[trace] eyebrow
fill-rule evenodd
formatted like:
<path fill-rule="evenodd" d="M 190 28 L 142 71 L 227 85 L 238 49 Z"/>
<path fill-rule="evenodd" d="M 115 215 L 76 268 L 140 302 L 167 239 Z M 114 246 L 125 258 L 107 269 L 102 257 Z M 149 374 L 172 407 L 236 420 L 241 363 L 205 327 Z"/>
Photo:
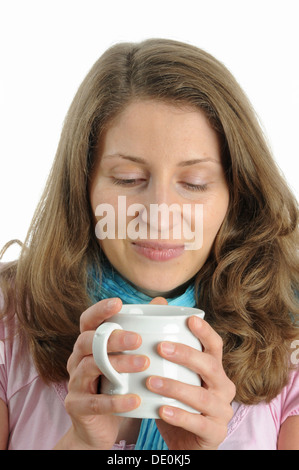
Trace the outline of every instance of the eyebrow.
<path fill-rule="evenodd" d="M 148 161 L 140 157 L 127 155 L 119 154 L 115 154 L 111 155 L 107 155 L 103 156 L 103 159 L 112 158 L 120 158 L 141 164 L 148 164 Z M 200 158 L 183 161 L 180 162 L 176 165 L 179 167 L 184 167 L 193 165 L 199 163 L 211 162 L 219 164 L 221 163 L 210 157 L 206 157 L 204 158 Z"/>

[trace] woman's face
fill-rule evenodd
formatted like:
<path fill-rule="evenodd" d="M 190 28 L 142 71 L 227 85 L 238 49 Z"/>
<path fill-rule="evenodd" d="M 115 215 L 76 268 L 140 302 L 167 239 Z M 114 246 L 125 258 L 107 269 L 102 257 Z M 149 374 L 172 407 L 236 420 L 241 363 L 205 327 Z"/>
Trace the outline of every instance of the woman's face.
<path fill-rule="evenodd" d="M 96 232 L 100 245 L 110 262 L 120 274 L 140 290 L 152 296 L 170 295 L 194 276 L 201 268 L 207 259 L 217 233 L 224 219 L 228 206 L 229 194 L 221 159 L 219 138 L 202 112 L 192 107 L 181 109 L 174 105 L 153 101 L 135 101 L 128 105 L 110 126 L 102 138 L 90 186 L 90 200 L 96 223 Z M 163 202 L 167 212 L 161 212 Z"/>

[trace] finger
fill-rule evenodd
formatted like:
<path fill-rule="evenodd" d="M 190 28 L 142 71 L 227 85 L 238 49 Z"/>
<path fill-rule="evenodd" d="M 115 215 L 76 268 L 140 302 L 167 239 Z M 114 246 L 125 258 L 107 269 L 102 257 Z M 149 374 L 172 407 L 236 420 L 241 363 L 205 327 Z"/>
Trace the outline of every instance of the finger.
<path fill-rule="evenodd" d="M 141 372 L 147 369 L 150 365 L 150 361 L 148 357 L 143 355 L 123 354 L 119 354 L 117 355 L 109 355 L 109 359 L 113 368 L 120 373 L 134 373 Z"/>
<path fill-rule="evenodd" d="M 194 435 L 194 450 L 199 449 L 212 449 L 215 444 L 215 451 L 220 443 L 224 440 L 227 434 L 227 426 L 225 422 L 217 422 L 202 414 L 197 414 L 189 413 L 179 408 L 167 406 L 164 406 L 159 409 L 159 414 L 163 421 L 174 426 L 184 429 Z M 157 421 L 157 425 L 161 433 L 163 433 L 163 422 Z"/>
<path fill-rule="evenodd" d="M 115 330 L 111 335 L 108 342 L 107 347 L 107 352 L 119 352 L 127 350 L 132 350 L 137 349 L 140 345 L 142 341 L 140 335 L 134 332 L 129 332 L 122 330 Z M 94 331 L 85 331 L 79 335 L 74 346 L 73 352 L 68 361 L 67 365 L 67 369 L 70 374 L 79 364 L 85 356 L 92 355 L 92 347 L 94 336 Z"/>
<path fill-rule="evenodd" d="M 159 343 L 157 349 L 158 353 L 164 358 L 174 363 L 179 364 L 191 370 L 200 376 L 205 383 L 207 387 L 219 391 L 223 390 L 223 386 L 228 379 L 223 369 L 222 362 L 210 354 L 205 353 L 180 343 L 166 342 Z"/>
<path fill-rule="evenodd" d="M 89 355 L 90 356 L 84 356 L 70 377 L 69 384 L 69 389 L 75 390 L 79 391 L 79 390 L 91 393 L 97 393 L 97 388 L 98 378 L 102 373 L 95 362 L 93 356 Z M 134 373 L 141 372 L 148 368 L 150 362 L 147 356 L 140 355 L 122 354 L 120 355 L 113 355 L 109 357 L 112 366 L 118 373 Z"/>
<path fill-rule="evenodd" d="M 121 299 L 117 298 L 111 298 L 102 300 L 93 305 L 83 312 L 80 318 L 80 331 L 82 332 L 88 330 L 95 330 L 104 320 L 117 313 L 121 310 L 122 304 Z"/>
<path fill-rule="evenodd" d="M 105 415 L 115 413 L 122 413 L 134 410 L 136 408 L 140 405 L 141 401 L 139 396 L 134 394 L 122 395 L 89 394 L 82 395 L 81 393 L 73 393 L 66 396 L 65 403 L 66 411 L 71 415 L 83 416 L 98 415 Z"/>
<path fill-rule="evenodd" d="M 110 336 L 108 340 L 107 347 L 107 352 L 119 352 L 129 350 L 134 350 L 140 347 L 142 340 L 141 336 L 137 333 L 129 331 L 121 330 L 114 330 Z"/>
<path fill-rule="evenodd" d="M 98 380 L 101 372 L 97 366 L 92 355 L 84 356 L 75 368 L 68 363 L 68 367 L 71 371 L 69 372 L 70 376 L 68 384 L 68 390 L 73 392 L 90 393 L 97 393 L 98 387 Z"/>
<path fill-rule="evenodd" d="M 92 355 L 92 343 L 94 335 L 94 331 L 87 331 L 80 334 L 77 339 L 74 345 L 73 351 L 69 358 L 67 362 L 67 370 L 70 376 L 71 375 L 85 356 L 89 356 Z"/>
<path fill-rule="evenodd" d="M 191 316 L 188 321 L 188 325 L 193 334 L 199 339 L 205 352 L 210 354 L 222 361 L 223 349 L 223 340 L 213 328 L 204 320 L 195 316 Z"/>
<path fill-rule="evenodd" d="M 213 417 L 217 420 L 219 417 L 223 418 L 228 422 L 231 418 L 233 413 L 229 403 L 223 402 L 220 397 L 215 395 L 203 387 L 191 385 L 178 381 L 155 376 L 151 376 L 146 380 L 146 385 L 149 390 L 160 395 L 175 399 L 189 406 L 194 409 L 194 412 L 197 411 L 207 416 Z"/>
<path fill-rule="evenodd" d="M 156 297 L 150 301 L 150 304 L 159 305 L 166 305 L 168 304 L 167 300 L 163 297 Z"/>

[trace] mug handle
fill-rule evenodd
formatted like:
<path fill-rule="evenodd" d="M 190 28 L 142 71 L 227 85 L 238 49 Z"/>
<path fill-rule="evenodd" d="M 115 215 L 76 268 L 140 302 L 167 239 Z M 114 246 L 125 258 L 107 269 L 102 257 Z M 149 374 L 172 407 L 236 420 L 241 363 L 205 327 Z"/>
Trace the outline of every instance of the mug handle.
<path fill-rule="evenodd" d="M 110 322 L 104 322 L 96 330 L 94 335 L 92 348 L 93 352 L 93 356 L 96 363 L 99 368 L 105 377 L 113 384 L 114 388 L 113 394 L 123 394 L 127 393 L 128 389 L 128 373 L 118 373 L 112 366 L 109 360 L 107 350 L 107 343 L 110 336 L 113 331 L 117 329 L 123 329 L 119 324 Z"/>

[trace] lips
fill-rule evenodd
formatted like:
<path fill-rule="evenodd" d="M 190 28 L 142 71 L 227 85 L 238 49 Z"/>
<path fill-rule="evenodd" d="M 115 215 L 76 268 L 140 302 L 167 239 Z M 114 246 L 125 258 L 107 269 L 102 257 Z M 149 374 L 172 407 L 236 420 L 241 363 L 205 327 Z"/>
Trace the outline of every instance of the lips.
<path fill-rule="evenodd" d="M 133 249 L 138 253 L 143 256 L 151 260 L 156 261 L 167 261 L 179 257 L 184 251 L 184 245 L 170 244 L 169 242 L 165 243 L 161 242 L 162 241 L 156 242 L 139 241 L 137 242 L 132 242 Z"/>

